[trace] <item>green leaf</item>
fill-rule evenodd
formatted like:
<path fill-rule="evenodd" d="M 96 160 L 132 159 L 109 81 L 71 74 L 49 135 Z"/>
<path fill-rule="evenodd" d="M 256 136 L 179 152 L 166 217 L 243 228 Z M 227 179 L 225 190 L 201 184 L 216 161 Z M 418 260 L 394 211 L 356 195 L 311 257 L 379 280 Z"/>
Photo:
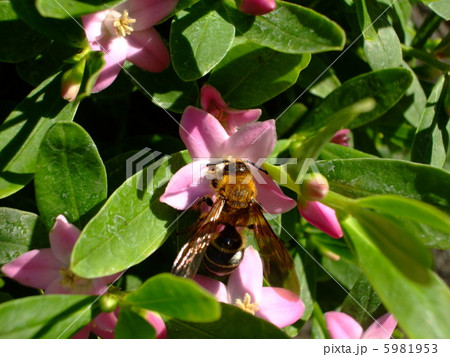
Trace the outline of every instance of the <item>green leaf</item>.
<path fill-rule="evenodd" d="M 305 131 L 312 132 L 321 128 L 329 121 L 329 117 L 334 113 L 345 107 L 347 107 L 365 98 L 373 98 L 376 102 L 376 106 L 374 110 L 360 115 L 357 120 L 352 122 L 347 126 L 350 128 L 355 128 L 368 123 L 378 118 L 386 112 L 400 100 L 412 82 L 412 77 L 409 71 L 405 69 L 395 68 L 397 69 L 388 69 L 372 72 L 355 77 L 349 80 L 343 84 L 326 97 L 324 101 L 317 107 L 308 113 L 306 117 L 301 123 L 297 131 Z"/>
<path fill-rule="evenodd" d="M 450 19 L 450 6 L 447 0 L 426 0 L 422 2 L 425 2 L 428 6 L 428 7 L 432 9 L 435 13 L 442 17 L 444 20 L 449 21 Z"/>
<path fill-rule="evenodd" d="M 149 279 L 137 290 L 127 295 L 124 301 L 125 304 L 158 312 L 167 316 L 185 321 L 198 322 L 210 322 L 219 319 L 220 315 L 220 306 L 216 299 L 208 292 L 191 280 L 174 276 L 168 273 L 163 273 Z"/>
<path fill-rule="evenodd" d="M 450 240 L 450 216 L 436 208 L 423 202 L 395 195 L 375 195 L 357 200 L 357 206 L 369 209 L 398 218 L 401 218 L 422 223 L 427 225 L 430 227 L 449 235 Z"/>
<path fill-rule="evenodd" d="M 96 298 L 95 296 L 69 295 L 40 295 L 9 301 L 0 305 L 0 338 L 20 338 L 24 339 L 37 338 L 68 338 L 81 328 L 90 322 L 93 318 L 91 308 L 92 304 Z"/>
<path fill-rule="evenodd" d="M 353 317 L 365 329 L 374 322 L 373 316 L 379 317 L 377 316 L 381 306 L 381 302 L 377 294 L 363 273 L 361 274 L 358 280 L 349 292 L 341 307 L 341 311 Z"/>
<path fill-rule="evenodd" d="M 51 229 L 58 215 L 63 213 L 70 222 L 81 228 L 87 223 L 107 197 L 107 190 L 106 171 L 95 144 L 85 130 L 77 124 L 72 122 L 60 122 L 52 126 L 44 137 L 40 147 L 36 165 L 35 182 L 36 200 L 39 211 L 48 228 Z"/>
<path fill-rule="evenodd" d="M 276 130 L 278 138 L 283 136 L 290 132 L 295 127 L 299 120 L 305 116 L 308 110 L 304 104 L 300 103 L 294 103 L 279 116 L 275 123 L 276 125 Z"/>
<path fill-rule="evenodd" d="M 277 1 L 277 6 L 275 10 L 263 16 L 249 16 L 237 10 L 235 2 L 231 0 L 223 0 L 226 10 L 231 21 L 244 36 L 253 42 L 280 52 L 295 54 L 308 53 L 315 53 L 342 49 L 345 42 L 345 33 L 336 23 L 308 8 L 282 1 Z"/>
<path fill-rule="evenodd" d="M 364 271 L 367 278 L 374 288 L 387 310 L 394 314 L 401 328 L 405 331 L 409 338 L 447 338 L 450 334 L 450 291 L 443 281 L 428 269 L 423 269 L 421 281 L 408 278 L 398 268 L 372 241 L 368 233 L 361 224 L 357 222 L 355 218 L 349 216 L 342 223 L 345 230 L 355 249 L 360 265 Z"/>
<path fill-rule="evenodd" d="M 43 17 L 38 11 L 35 5 L 35 0 L 10 0 L 13 8 L 21 20 L 34 30 L 53 40 L 72 47 L 82 48 L 87 44 L 83 28 L 80 23 L 72 18 L 62 19 L 55 19 Z"/>
<path fill-rule="evenodd" d="M 45 17 L 49 17 L 61 19 L 76 17 L 90 13 L 98 12 L 107 9 L 109 9 L 125 1 L 126 0 L 57 0 L 59 1 L 51 0 L 36 0 L 36 7 L 41 15 Z"/>
<path fill-rule="evenodd" d="M 423 201 L 434 205 L 446 211 L 450 211 L 450 174 L 444 170 L 420 164 L 411 163 L 406 161 L 389 159 L 360 158 L 362 159 L 350 159 L 323 161 L 317 161 L 316 164 L 320 172 L 327 178 L 331 190 L 351 198 L 364 197 L 379 194 L 395 194 Z"/>
<path fill-rule="evenodd" d="M 286 90 L 296 82 L 300 72 L 303 69 L 308 65 L 310 58 L 310 54 L 305 54 L 301 55 L 280 53 L 264 47 L 248 42 L 244 42 L 240 39 L 238 39 L 225 57 L 214 69 L 209 78 L 209 84 L 218 89 L 225 101 L 231 106 L 237 108 L 247 108 L 257 106 L 265 102 Z"/>
<path fill-rule="evenodd" d="M 185 82 L 180 79 L 175 72 L 172 66 L 171 66 L 164 71 L 159 73 L 153 73 L 142 70 L 135 66 L 131 66 L 128 71 L 136 81 L 138 84 L 138 88 L 155 104 L 165 109 L 178 113 L 182 113 L 187 106 L 195 104 L 199 93 L 197 82 Z"/>
<path fill-rule="evenodd" d="M 47 247 L 49 243 L 47 230 L 38 216 L 32 213 L 4 207 L 0 207 L 0 265 L 8 263 L 14 260 L 22 254 L 33 249 Z"/>
<path fill-rule="evenodd" d="M 232 339 L 256 338 L 265 339 L 272 338 L 281 339 L 288 338 L 285 333 L 270 323 L 245 312 L 238 308 L 228 304 L 220 304 L 222 309 L 222 313 L 221 317 L 218 321 L 210 323 L 189 323 L 175 319 L 170 319 L 166 321 L 166 325 L 168 332 L 168 338 L 185 338 L 208 339 L 214 338 L 221 339 Z"/>
<path fill-rule="evenodd" d="M 402 62 L 402 52 L 399 39 L 394 29 L 389 22 L 378 3 L 373 0 L 355 0 L 356 10 L 360 26 L 364 39 L 364 52 L 372 69 L 376 70 L 388 68 L 399 67 Z"/>
<path fill-rule="evenodd" d="M 429 164 L 438 167 L 443 167 L 446 160 L 448 147 L 449 147 L 450 121 L 444 107 L 444 99 L 449 80 L 448 76 L 441 76 L 435 85 L 428 99 L 427 104 L 422 114 L 419 125 L 416 132 L 411 150 L 411 160 L 417 162 Z"/>
<path fill-rule="evenodd" d="M 323 160 L 341 159 L 358 158 L 374 158 L 375 156 L 366 153 L 349 147 L 338 144 L 332 143 L 327 143 L 322 150 L 320 154 L 319 158 Z"/>
<path fill-rule="evenodd" d="M 76 112 L 77 104 L 69 103 L 61 98 L 60 87 L 60 75 L 55 75 L 45 81 L 35 89 L 17 106 L 0 127 L 0 198 L 6 197 L 16 192 L 25 186 L 33 177 L 38 149 L 43 137 L 49 128 L 57 121 L 72 120 Z"/>
<path fill-rule="evenodd" d="M 2 45 L 0 48 L 0 61 L 14 63 L 21 62 L 34 57 L 45 50 L 50 45 L 51 41 L 38 33 L 34 32 L 29 26 L 19 19 L 13 9 L 10 1 L 0 1 L 0 33 L 9 34 L 2 37 Z"/>
<path fill-rule="evenodd" d="M 186 81 L 191 81 L 199 78 L 203 76 L 213 69 L 224 57 L 231 46 L 234 38 L 235 30 L 234 26 L 225 20 L 220 10 L 221 6 L 219 2 L 203 1 L 192 6 L 187 10 L 179 11 L 176 15 L 171 27 L 170 40 L 170 50 L 173 65 L 176 72 L 180 78 Z"/>
<path fill-rule="evenodd" d="M 122 307 L 119 312 L 119 315 L 116 327 L 115 326 L 114 337 L 120 339 L 151 339 L 155 338 L 156 334 L 155 330 L 151 324 L 140 315 L 132 310 L 124 307 Z"/>
<path fill-rule="evenodd" d="M 180 152 L 170 158 L 164 157 L 153 163 L 147 168 L 143 169 L 123 183 L 112 195 L 94 218 L 84 228 L 73 250 L 71 268 L 77 275 L 88 278 L 99 277 L 119 272 L 139 263 L 150 255 L 161 246 L 176 226 L 177 212 L 172 208 L 158 200 L 164 191 L 165 185 L 173 174 L 190 160 L 188 152 Z M 150 163 L 153 154 L 157 155 L 161 153 L 140 152 L 135 156 L 128 158 L 129 169 L 139 169 Z"/>
<path fill-rule="evenodd" d="M 295 186 L 287 186 L 298 193 L 298 183 L 301 183 L 306 172 L 309 167 L 307 163 L 316 158 L 320 153 L 322 149 L 329 141 L 337 131 L 345 127 L 358 116 L 371 110 L 375 107 L 375 103 L 371 98 L 367 98 L 340 110 L 330 115 L 326 124 L 317 131 L 309 133 L 301 133 L 293 136 L 294 141 L 291 146 L 290 150 L 293 157 L 297 159 L 297 165 L 290 165 L 289 170 L 290 176 L 295 178 Z"/>

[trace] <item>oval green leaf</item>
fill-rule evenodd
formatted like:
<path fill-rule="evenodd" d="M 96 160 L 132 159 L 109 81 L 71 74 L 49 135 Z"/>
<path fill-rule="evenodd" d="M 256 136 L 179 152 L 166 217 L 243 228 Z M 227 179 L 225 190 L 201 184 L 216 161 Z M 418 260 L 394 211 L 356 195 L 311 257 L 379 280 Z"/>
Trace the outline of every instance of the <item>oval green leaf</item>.
<path fill-rule="evenodd" d="M 34 31 L 22 21 L 18 18 L 11 5 L 10 1 L 0 1 L 0 33 L 9 34 L 2 37 L 2 45 L 0 48 L 0 61 L 14 63 L 21 62 L 32 58 L 41 53 L 50 45 L 51 41 L 45 37 Z"/>
<path fill-rule="evenodd" d="M 44 81 L 40 86 L 35 89 L 17 106 L 0 127 L 0 198 L 6 197 L 16 192 L 25 186 L 33 177 L 35 170 L 38 149 L 47 130 L 57 121 L 68 121 L 72 120 L 76 112 L 78 104 L 74 103 L 69 103 L 61 98 L 60 75 L 56 75 Z"/>
<path fill-rule="evenodd" d="M 134 292 L 130 293 L 124 300 L 125 304 L 158 312 L 170 317 L 185 321 L 196 322 L 210 322 L 219 319 L 221 313 L 219 304 L 213 296 L 193 281 L 188 279 L 177 277 L 167 273 L 163 273 L 149 279 Z"/>
<path fill-rule="evenodd" d="M 334 22 L 310 9 L 299 5 L 281 1 L 277 1 L 277 6 L 275 10 L 263 16 L 249 16 L 237 10 L 235 2 L 231 0 L 223 0 L 225 6 L 229 17 L 232 22 L 241 33 L 247 38 L 253 42 L 280 52 L 296 54 L 307 53 L 315 53 L 334 50 L 340 50 L 344 47 L 345 39 L 345 33 L 342 28 Z"/>
<path fill-rule="evenodd" d="M 53 0 L 36 0 L 36 7 L 40 14 L 45 17 L 50 17 L 60 19 L 78 17 L 90 13 L 98 12 L 107 9 L 109 9 L 125 1 L 125 0 L 60 0 L 57 1 Z"/>
<path fill-rule="evenodd" d="M 188 152 L 181 152 L 174 155 L 170 158 L 164 157 L 142 170 L 155 157 L 161 153 L 142 150 L 127 160 L 128 166 L 131 172 L 134 168 L 141 170 L 122 184 L 111 196 L 95 217 L 88 223 L 81 233 L 72 253 L 72 264 L 71 268 L 77 275 L 88 278 L 99 277 L 119 272 L 139 263 L 153 253 L 165 240 L 176 227 L 177 214 L 174 209 L 159 200 L 170 177 L 190 160 Z"/>
<path fill-rule="evenodd" d="M 237 108 L 247 108 L 257 106 L 265 102 L 286 90 L 296 82 L 301 70 L 307 66 L 310 60 L 311 56 L 307 54 L 300 55 L 296 54 L 286 54 L 277 52 L 250 42 L 244 42 L 240 39 L 235 44 L 225 57 L 215 68 L 211 74 L 209 79 L 209 83 L 220 91 L 225 101 L 231 106 Z"/>
<path fill-rule="evenodd" d="M 175 319 L 170 319 L 166 321 L 166 325 L 168 332 L 168 338 L 185 338 L 208 339 L 216 338 L 217 339 L 224 339 L 237 338 L 241 339 L 246 338 L 254 338 L 267 339 L 271 338 L 282 339 L 289 338 L 286 334 L 275 326 L 268 322 L 243 311 L 236 307 L 226 304 L 221 304 L 222 312 L 221 318 L 218 321 L 210 323 L 189 323 Z"/>
<path fill-rule="evenodd" d="M 131 66 L 127 70 L 136 81 L 140 90 L 155 104 L 164 109 L 181 114 L 188 105 L 194 105 L 197 101 L 199 90 L 196 82 L 186 82 L 180 79 L 175 72 L 172 66 L 159 73 L 153 73 L 142 70 L 135 66 Z"/>
<path fill-rule="evenodd" d="M 393 313 L 401 328 L 405 331 L 409 338 L 448 338 L 450 334 L 450 291 L 444 282 L 428 269 L 424 269 L 425 278 L 420 282 L 408 278 L 399 270 L 371 240 L 362 225 L 357 222 L 355 218 L 350 216 L 342 222 L 346 233 L 352 243 L 358 257 L 359 264 L 381 300 L 389 312 Z"/>
<path fill-rule="evenodd" d="M 170 40 L 171 57 L 174 68 L 179 77 L 185 81 L 191 81 L 200 78 L 206 74 L 222 60 L 231 46 L 234 38 L 235 30 L 234 26 L 224 19 L 220 10 L 220 2 L 215 1 L 207 1 L 198 2 L 187 10 L 179 11 L 176 15 L 171 27 Z"/>
<path fill-rule="evenodd" d="M 114 337 L 118 339 L 151 339 L 155 338 L 156 334 L 155 330 L 151 324 L 142 317 L 142 316 L 128 308 L 122 307 L 120 310 L 118 319 L 116 327 L 114 331 Z"/>
<path fill-rule="evenodd" d="M 379 194 L 395 194 L 423 201 L 434 205 L 448 212 L 450 211 L 450 174 L 444 170 L 426 165 L 411 163 L 406 161 L 390 159 L 361 158 L 357 159 L 349 159 L 322 161 L 317 161 L 316 164 L 320 172 L 327 178 L 331 190 L 351 198 L 364 197 Z"/>
<path fill-rule="evenodd" d="M 0 265 L 8 263 L 15 259 L 27 251 L 38 248 L 48 247 L 49 243 L 48 237 L 48 233 L 40 217 L 32 213 L 10 208 L 2 207 L 0 209 Z"/>
<path fill-rule="evenodd" d="M 398 68 L 372 72 L 355 77 L 344 83 L 325 98 L 323 102 L 317 107 L 308 113 L 306 117 L 300 124 L 298 130 L 310 132 L 318 130 L 326 124 L 332 114 L 365 98 L 371 97 L 376 101 L 376 105 L 375 109 L 359 116 L 358 119 L 352 122 L 347 126 L 350 128 L 355 128 L 368 123 L 376 119 L 385 113 L 399 101 L 405 93 L 412 81 L 412 77 L 409 70 Z"/>
<path fill-rule="evenodd" d="M 24 339 L 37 338 L 49 338 L 53 339 L 62 338 L 68 338 L 81 328 L 90 322 L 93 317 L 91 307 L 96 297 L 94 296 L 70 295 L 40 295 L 9 301 L 0 305 L 0 338 L 20 338 Z"/>
<path fill-rule="evenodd" d="M 40 146 L 36 164 L 35 182 L 36 200 L 39 211 L 48 228 L 51 229 L 58 215 L 63 213 L 70 222 L 81 228 L 87 223 L 107 197 L 107 188 L 106 171 L 95 144 L 85 130 L 77 124 L 72 122 L 60 122 L 52 126 L 44 137 Z"/>

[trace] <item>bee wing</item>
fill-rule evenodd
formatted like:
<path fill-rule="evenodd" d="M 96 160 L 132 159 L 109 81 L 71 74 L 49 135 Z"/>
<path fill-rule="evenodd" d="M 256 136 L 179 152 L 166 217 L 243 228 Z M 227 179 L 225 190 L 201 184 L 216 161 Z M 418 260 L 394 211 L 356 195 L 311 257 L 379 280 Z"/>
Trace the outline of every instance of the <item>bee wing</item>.
<path fill-rule="evenodd" d="M 255 202 L 250 209 L 250 214 L 257 243 L 258 243 L 264 266 L 264 274 L 270 285 L 286 288 L 299 295 L 300 291 L 299 280 L 297 276 L 292 258 L 284 245 L 275 233 L 267 221 L 259 204 Z"/>
<path fill-rule="evenodd" d="M 191 278 L 196 274 L 208 246 L 216 233 L 217 226 L 219 222 L 219 218 L 224 207 L 225 201 L 221 199 L 217 199 L 208 214 L 201 220 L 192 236 L 191 236 L 186 244 L 182 247 L 173 264 L 171 273 L 175 275 L 187 278 Z"/>

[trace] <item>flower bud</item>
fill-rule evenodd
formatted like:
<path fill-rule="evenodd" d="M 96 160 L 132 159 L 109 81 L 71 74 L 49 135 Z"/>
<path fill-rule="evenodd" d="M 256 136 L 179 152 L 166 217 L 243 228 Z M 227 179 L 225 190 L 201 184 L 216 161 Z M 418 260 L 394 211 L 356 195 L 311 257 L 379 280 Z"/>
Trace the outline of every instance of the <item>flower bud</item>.
<path fill-rule="evenodd" d="M 307 175 L 304 180 L 302 184 L 300 189 L 301 191 L 302 199 L 308 201 L 319 201 L 325 198 L 328 193 L 329 189 L 329 185 L 325 177 L 319 173 L 314 173 L 316 174 Z"/>
<path fill-rule="evenodd" d="M 61 91 L 62 97 L 70 102 L 74 101 L 77 96 L 80 89 L 83 78 L 85 67 L 86 60 L 83 58 L 82 60 L 74 64 L 74 66 L 72 67 L 63 74 L 61 80 Z"/>
<path fill-rule="evenodd" d="M 334 238 L 341 238 L 343 235 L 343 233 L 336 215 L 335 211 L 331 208 L 319 202 L 308 202 L 308 201 L 304 204 L 298 203 L 298 207 L 299 211 L 303 218 L 307 220 L 311 224 L 325 233 L 329 235 Z"/>
<path fill-rule="evenodd" d="M 251 15 L 263 15 L 268 13 L 272 11 L 276 8 L 276 4 L 274 0 L 237 0 L 236 2 L 239 10 L 244 13 Z"/>
<path fill-rule="evenodd" d="M 101 297 L 99 303 L 99 304 L 101 311 L 107 313 L 112 312 L 116 309 L 118 304 L 117 297 L 111 294 L 106 294 L 102 296 Z"/>
<path fill-rule="evenodd" d="M 344 146 L 349 146 L 348 142 L 350 141 L 350 137 L 349 136 L 350 130 L 348 129 L 342 129 L 335 133 L 331 140 L 329 141 L 332 143 L 338 144 Z"/>

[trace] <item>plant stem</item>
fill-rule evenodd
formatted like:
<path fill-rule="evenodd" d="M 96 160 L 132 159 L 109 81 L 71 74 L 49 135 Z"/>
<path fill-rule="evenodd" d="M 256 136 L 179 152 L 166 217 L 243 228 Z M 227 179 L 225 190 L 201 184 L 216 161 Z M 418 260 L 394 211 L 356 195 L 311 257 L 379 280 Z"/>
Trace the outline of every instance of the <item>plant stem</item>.
<path fill-rule="evenodd" d="M 446 72 L 450 71 L 450 65 L 444 62 L 438 60 L 428 53 L 424 51 L 413 48 L 403 45 L 402 46 L 402 50 L 404 54 L 405 55 L 413 57 L 418 59 L 444 72 Z"/>

